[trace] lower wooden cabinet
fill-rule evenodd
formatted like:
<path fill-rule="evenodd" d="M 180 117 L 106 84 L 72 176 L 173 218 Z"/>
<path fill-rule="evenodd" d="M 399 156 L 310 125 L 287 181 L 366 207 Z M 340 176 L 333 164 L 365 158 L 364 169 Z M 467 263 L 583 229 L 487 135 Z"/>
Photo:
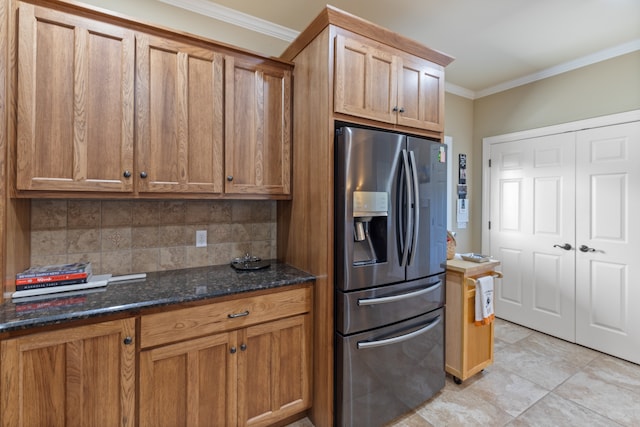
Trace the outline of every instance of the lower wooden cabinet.
<path fill-rule="evenodd" d="M 267 426 L 303 412 L 311 406 L 311 286 L 306 286 L 274 292 L 254 294 L 241 298 L 124 319 L 31 334 L 0 341 L 0 427 L 111 426 L 173 427 L 182 426 Z M 139 352 L 136 371 L 136 346 Z M 140 322 L 137 336 L 136 321 Z"/>
<path fill-rule="evenodd" d="M 311 342 L 310 287 L 258 295 L 230 301 L 160 313 L 142 317 L 139 382 L 140 426 L 267 426 L 304 411 L 311 406 Z M 194 336 L 200 330 L 200 336 Z"/>
<path fill-rule="evenodd" d="M 0 342 L 0 425 L 5 427 L 30 426 L 135 426 L 135 347 L 133 338 L 135 333 L 135 319 L 131 318 L 48 332 L 37 333 Z"/>
<path fill-rule="evenodd" d="M 140 426 L 158 427 L 163 426 L 212 426 L 235 425 L 235 415 L 230 409 L 235 403 L 237 357 L 231 351 L 232 347 L 236 347 L 236 333 L 222 333 L 207 337 L 169 345 L 141 352 L 140 357 Z"/>
<path fill-rule="evenodd" d="M 264 426 L 305 410 L 311 405 L 310 379 L 311 375 L 310 356 L 310 315 L 306 314 L 250 327 L 241 332 L 240 349 L 238 360 L 238 426 Z"/>

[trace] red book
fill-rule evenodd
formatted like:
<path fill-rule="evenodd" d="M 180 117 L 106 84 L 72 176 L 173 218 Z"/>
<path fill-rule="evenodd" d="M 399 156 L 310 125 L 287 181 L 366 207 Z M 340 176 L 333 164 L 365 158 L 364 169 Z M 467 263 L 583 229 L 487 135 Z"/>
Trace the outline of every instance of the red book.
<path fill-rule="evenodd" d="M 49 283 L 62 282 L 66 282 L 74 280 L 87 280 L 90 275 L 86 272 L 76 273 L 55 275 L 34 277 L 18 278 L 16 280 L 16 285 L 42 284 Z"/>

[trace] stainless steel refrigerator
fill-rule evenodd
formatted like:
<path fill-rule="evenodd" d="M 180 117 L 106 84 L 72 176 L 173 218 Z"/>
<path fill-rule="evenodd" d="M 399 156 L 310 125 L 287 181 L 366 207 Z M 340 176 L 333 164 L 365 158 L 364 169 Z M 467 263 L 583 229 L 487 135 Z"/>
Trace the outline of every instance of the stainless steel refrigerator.
<path fill-rule="evenodd" d="M 336 127 L 335 226 L 335 272 L 336 426 L 381 426 L 425 402 L 444 386 L 444 320 L 446 240 L 446 146 L 431 140 L 395 133 L 340 124 Z"/>

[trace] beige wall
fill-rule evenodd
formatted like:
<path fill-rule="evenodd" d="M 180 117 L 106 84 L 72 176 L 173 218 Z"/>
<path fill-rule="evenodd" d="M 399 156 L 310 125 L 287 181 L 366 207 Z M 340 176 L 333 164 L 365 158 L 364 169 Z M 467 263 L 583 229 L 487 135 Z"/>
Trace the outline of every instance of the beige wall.
<path fill-rule="evenodd" d="M 482 198 L 481 186 L 482 178 L 482 138 L 558 124 L 627 111 L 640 109 L 640 51 L 625 55 L 479 99 L 473 101 L 473 122 L 470 126 L 473 130 L 470 144 L 454 139 L 456 151 L 468 150 L 468 178 L 470 182 L 470 221 L 469 230 L 461 234 L 461 238 L 463 251 L 481 251 L 481 220 Z M 450 134 L 455 126 L 469 126 L 466 122 L 468 115 L 468 107 L 462 102 L 451 102 L 455 97 L 448 94 L 446 99 L 449 104 L 446 111 L 446 133 Z"/>
<path fill-rule="evenodd" d="M 449 156 L 449 161 L 453 164 L 452 185 L 452 202 L 451 211 L 453 216 L 452 221 L 453 226 L 451 231 L 456 232 L 456 243 L 457 252 L 469 252 L 473 251 L 471 239 L 474 223 L 470 222 L 465 229 L 457 229 L 455 210 L 455 205 L 457 197 L 456 186 L 458 182 L 458 154 L 465 153 L 469 158 L 472 151 L 473 135 L 473 122 L 474 108 L 473 101 L 469 99 L 448 93 L 446 93 L 445 100 L 445 135 L 452 137 L 453 143 L 453 149 Z M 475 192 L 480 190 L 481 187 L 474 182 L 469 182 L 468 189 L 471 195 Z M 470 164 L 467 167 L 468 173 L 474 169 L 474 164 Z"/>

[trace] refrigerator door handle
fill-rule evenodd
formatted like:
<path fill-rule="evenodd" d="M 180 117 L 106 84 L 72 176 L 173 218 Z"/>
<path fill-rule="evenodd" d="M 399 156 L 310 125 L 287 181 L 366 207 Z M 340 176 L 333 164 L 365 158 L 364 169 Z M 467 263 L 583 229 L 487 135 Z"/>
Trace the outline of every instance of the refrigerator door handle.
<path fill-rule="evenodd" d="M 384 297 L 372 298 L 366 298 L 358 299 L 357 302 L 358 306 L 367 306 L 388 303 L 394 302 L 415 297 L 435 291 L 442 287 L 442 281 L 438 281 L 435 286 L 431 286 L 427 288 L 407 293 Z"/>
<path fill-rule="evenodd" d="M 417 167 L 414 151 L 410 151 L 409 155 L 413 180 L 412 192 L 413 194 L 413 232 L 410 255 L 408 265 L 412 265 L 414 261 L 415 257 L 418 238 L 419 222 L 419 212 L 420 208 L 419 197 L 419 193 Z"/>
<path fill-rule="evenodd" d="M 364 349 L 377 347 L 395 344 L 408 340 L 425 333 L 432 329 L 439 324 L 441 320 L 441 316 L 438 316 L 435 320 L 428 324 L 427 326 L 407 334 L 387 339 L 382 340 L 370 341 L 360 341 L 356 344 L 358 349 Z"/>
<path fill-rule="evenodd" d="M 413 213 L 411 208 L 413 201 L 411 186 L 411 178 L 409 174 L 410 169 L 407 149 L 402 150 L 404 169 L 404 174 L 406 190 L 405 191 L 407 205 L 404 209 L 404 213 L 406 225 L 404 240 L 404 245 L 400 266 L 406 266 L 407 264 L 409 253 L 409 248 L 412 239 L 413 225 Z"/>

